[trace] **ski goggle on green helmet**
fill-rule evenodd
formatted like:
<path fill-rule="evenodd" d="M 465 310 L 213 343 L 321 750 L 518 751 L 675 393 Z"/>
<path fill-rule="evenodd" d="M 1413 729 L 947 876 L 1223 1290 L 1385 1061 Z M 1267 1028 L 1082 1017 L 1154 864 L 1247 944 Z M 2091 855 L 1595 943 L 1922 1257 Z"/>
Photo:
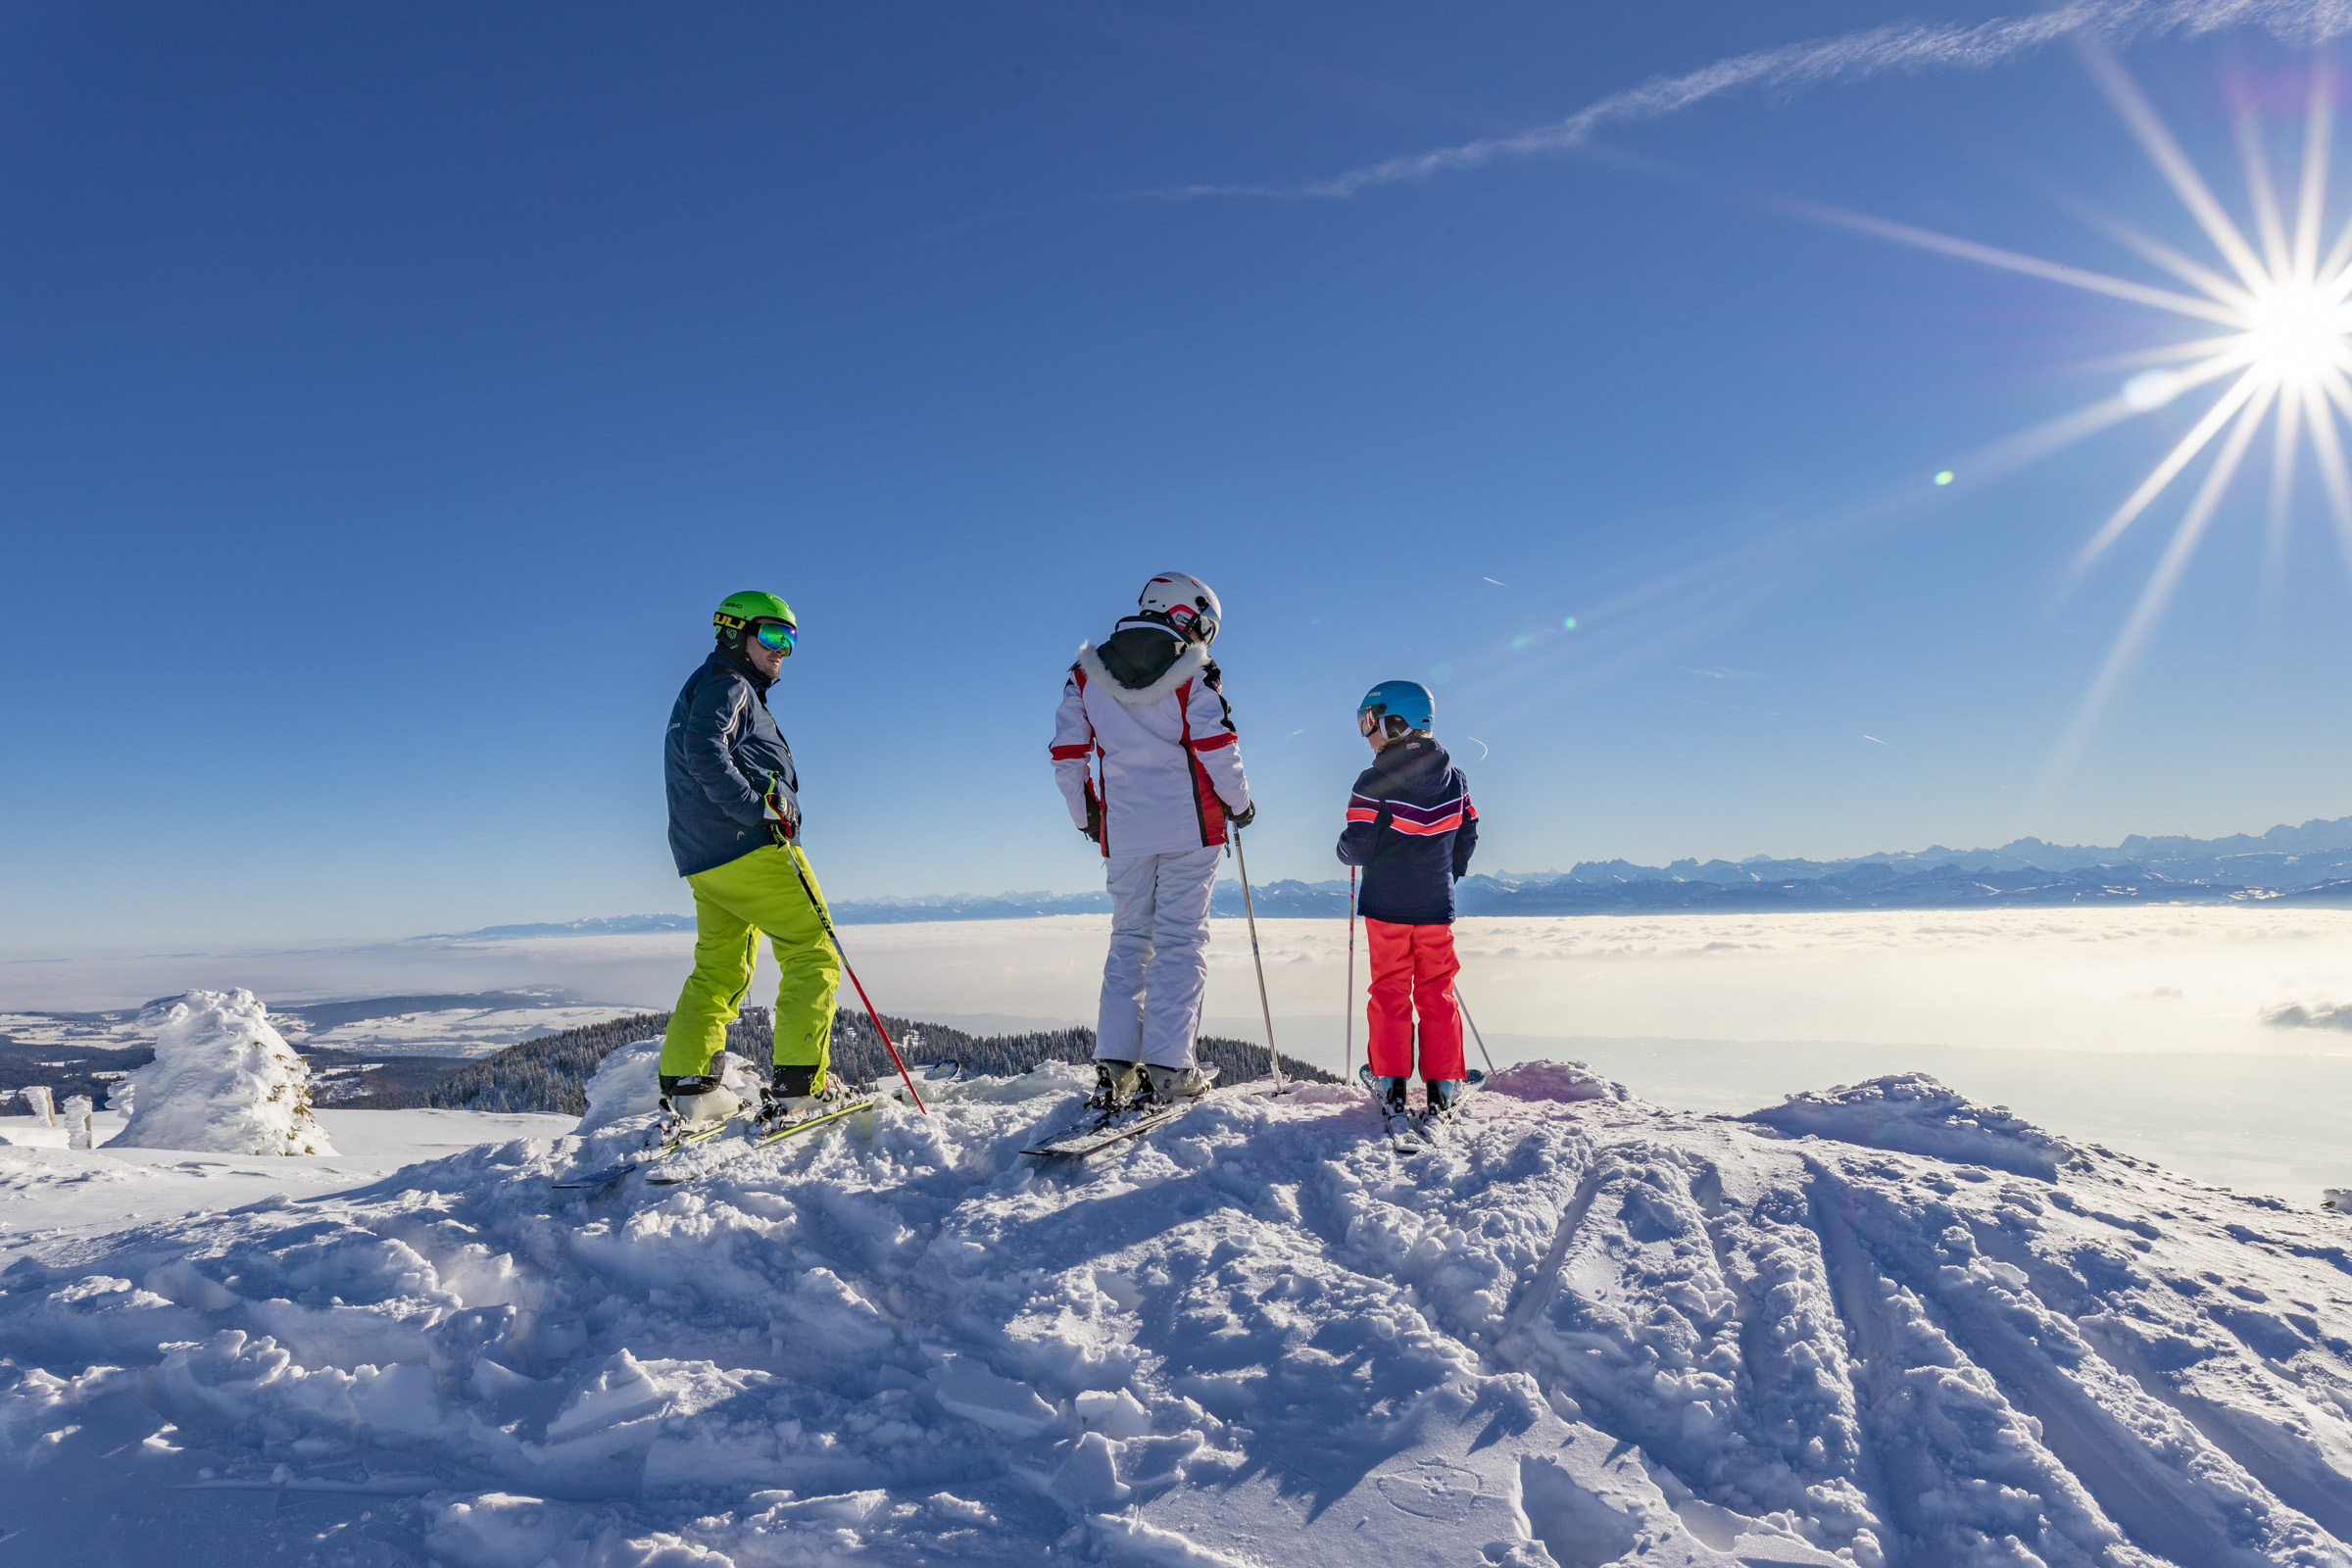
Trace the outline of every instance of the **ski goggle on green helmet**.
<path fill-rule="evenodd" d="M 766 592 L 745 591 L 728 596 L 714 613 L 713 622 L 721 633 L 743 632 L 766 648 L 790 656 L 797 641 L 797 623 L 790 606 L 778 596 Z"/>

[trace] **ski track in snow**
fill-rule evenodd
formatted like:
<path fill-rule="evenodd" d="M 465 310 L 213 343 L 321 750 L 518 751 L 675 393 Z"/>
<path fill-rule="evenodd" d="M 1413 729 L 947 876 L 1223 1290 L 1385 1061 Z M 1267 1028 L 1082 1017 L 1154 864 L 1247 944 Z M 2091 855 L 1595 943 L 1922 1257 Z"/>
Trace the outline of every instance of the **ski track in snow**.
<path fill-rule="evenodd" d="M 685 1188 L 557 1194 L 554 1176 L 619 1153 L 637 1128 L 479 1147 L 355 1189 L 32 1245 L 0 1279 L 0 1561 L 596 1564 L 1093 1563 L 1228 1565 L 2352 1565 L 2352 1217 L 2212 1189 L 2103 1149 L 2076 1149 L 1915 1079 L 1884 1080 L 1736 1120 L 1658 1109 L 1575 1067 L 1536 1062 L 1502 1073 L 1440 1149 L 1399 1161 L 1354 1089 L 1217 1101 L 1084 1167 L 1040 1165 L 1017 1150 L 1075 1115 L 1080 1068 L 934 1088 L 933 1118 L 894 1104 L 822 1135 L 739 1156 Z M 103 1179 L 105 1154 L 0 1163 L 9 1197 Z"/>

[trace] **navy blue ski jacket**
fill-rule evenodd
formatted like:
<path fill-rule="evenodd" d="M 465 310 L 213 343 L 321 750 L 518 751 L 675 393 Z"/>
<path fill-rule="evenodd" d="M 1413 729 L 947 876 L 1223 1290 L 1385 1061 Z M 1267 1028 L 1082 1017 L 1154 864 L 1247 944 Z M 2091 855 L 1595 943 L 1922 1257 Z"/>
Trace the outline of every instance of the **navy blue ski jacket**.
<path fill-rule="evenodd" d="M 683 686 L 668 722 L 663 746 L 669 844 L 681 877 L 716 867 L 776 841 L 761 808 L 772 780 L 797 796 L 797 777 L 789 747 L 764 704 L 769 681 L 723 650 L 714 650 Z"/>
<path fill-rule="evenodd" d="M 1477 841 L 1478 821 L 1466 780 L 1435 739 L 1413 736 L 1389 744 L 1354 783 L 1337 852 L 1341 862 L 1364 867 L 1358 907 L 1366 918 L 1412 925 L 1446 924 L 1455 919 L 1454 881 L 1466 872 Z"/>

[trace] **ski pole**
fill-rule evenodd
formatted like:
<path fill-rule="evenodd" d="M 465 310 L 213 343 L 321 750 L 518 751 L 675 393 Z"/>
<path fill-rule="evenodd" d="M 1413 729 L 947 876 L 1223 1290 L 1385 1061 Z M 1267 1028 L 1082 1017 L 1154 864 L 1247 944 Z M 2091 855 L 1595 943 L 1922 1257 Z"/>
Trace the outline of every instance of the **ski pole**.
<path fill-rule="evenodd" d="M 804 890 L 836 951 L 894 1064 L 900 1072 L 919 1112 L 927 1116 L 928 1111 L 906 1068 L 849 960 L 823 903 L 809 882 L 802 863 L 803 856 L 787 845 L 787 854 Z"/>
<path fill-rule="evenodd" d="M 1283 1092 L 1283 1079 L 1279 1055 L 1274 1043 L 1274 1032 L 1255 925 L 1253 906 L 1247 870 L 1246 856 L 1241 847 L 1241 831 L 1237 828 L 1230 834 L 1245 894 L 1245 903 L 1263 1015 L 1265 1020 L 1272 1062 L 1272 1077 L 1278 1094 Z"/>
<path fill-rule="evenodd" d="M 1455 1002 L 1470 1029 L 1488 1065 L 1489 1072 L 1491 1076 L 1496 1071 L 1490 1053 L 1484 1044 L 1483 1036 L 1479 1031 L 1462 996 L 1457 983 L 1454 989 Z"/>
<path fill-rule="evenodd" d="M 1354 994 L 1352 977 L 1355 953 L 1355 911 L 1357 867 L 1350 865 L 1348 901 L 1348 935 L 1346 1001 L 1344 1006 L 1346 1048 L 1345 1048 L 1343 1083 L 1352 1082 L 1352 1015 Z"/>

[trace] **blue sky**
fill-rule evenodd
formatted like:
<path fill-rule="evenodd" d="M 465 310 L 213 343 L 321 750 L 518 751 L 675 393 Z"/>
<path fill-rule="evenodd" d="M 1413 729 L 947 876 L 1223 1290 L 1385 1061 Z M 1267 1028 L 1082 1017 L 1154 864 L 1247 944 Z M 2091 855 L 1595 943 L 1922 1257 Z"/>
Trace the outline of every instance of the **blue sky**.
<path fill-rule="evenodd" d="M 2063 767 L 2063 739 L 2186 501 L 2174 491 L 2070 589 L 2075 553 L 2203 408 L 2187 397 L 1995 483 L 1973 483 L 1963 454 L 2118 388 L 2110 357 L 2188 334 L 2153 312 L 1799 217 L 1789 200 L 1829 204 L 2154 282 L 2164 278 L 2085 220 L 2092 209 L 2211 254 L 2065 40 L 1978 63 L 1780 80 L 1601 124 L 1580 145 L 1327 195 L 1134 196 L 1202 184 L 1292 191 L 1382 161 L 1526 131 L 1658 78 L 1898 20 L 1981 25 L 1998 7 L 1089 4 L 952 6 L 0 5 L 0 515 L 9 563 L 0 629 L 0 950 L 382 935 L 687 906 L 664 854 L 659 737 L 723 593 L 767 586 L 796 604 L 805 636 L 771 703 L 802 762 L 811 850 L 835 897 L 1094 885 L 1100 868 L 1064 816 L 1044 757 L 1062 667 L 1159 568 L 1194 570 L 1224 596 L 1223 661 L 1260 808 L 1255 873 L 1322 878 L 1359 753 L 1352 704 L 1378 678 L 1430 678 L 1487 821 L 1483 868 L 1536 870 L 1587 858 L 1779 855 L 2241 829 L 2347 811 L 2345 569 L 2307 456 L 2283 557 L 2266 556 L 2263 487 L 2236 485 L 2143 657 Z M 2115 54 L 2240 214 L 2230 127 L 2252 102 L 2290 149 L 2311 53 L 2284 6 L 2263 26 L 2119 34 Z"/>

